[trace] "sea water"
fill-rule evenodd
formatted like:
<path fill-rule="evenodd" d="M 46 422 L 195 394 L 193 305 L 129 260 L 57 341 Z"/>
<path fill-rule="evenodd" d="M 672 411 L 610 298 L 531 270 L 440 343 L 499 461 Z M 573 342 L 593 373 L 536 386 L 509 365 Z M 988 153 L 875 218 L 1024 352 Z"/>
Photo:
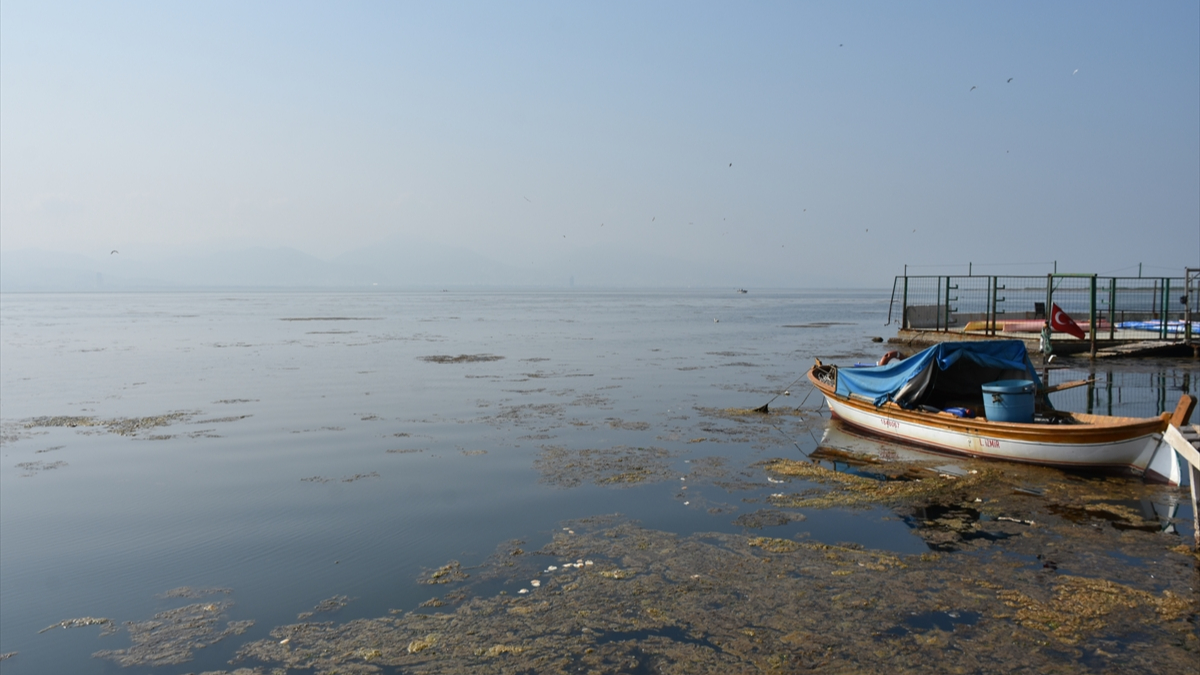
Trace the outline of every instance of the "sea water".
<path fill-rule="evenodd" d="M 134 622 L 188 602 L 167 594 L 181 587 L 223 589 L 217 598 L 232 602 L 227 619 L 254 621 L 254 626 L 153 672 L 180 673 L 224 669 L 240 644 L 263 637 L 329 597 L 346 596 L 352 601 L 328 620 L 344 621 L 413 609 L 436 593 L 417 579 L 454 559 L 468 569 L 513 539 L 534 550 L 571 519 L 615 513 L 670 532 L 743 531 L 733 521 L 757 492 L 730 493 L 711 482 L 681 486 L 690 462 L 717 456 L 731 474 L 762 480 L 754 462 L 777 456 L 798 457 L 816 447 L 820 433 L 744 438 L 718 411 L 761 406 L 819 408 L 820 400 L 800 378 L 815 357 L 834 363 L 872 362 L 887 348 L 871 338 L 889 335 L 886 291 L 596 291 L 575 290 L 234 293 L 4 294 L 0 305 L 0 653 L 18 652 L 0 664 L 5 674 L 122 670 L 93 652 L 127 647 L 127 634 L 102 635 L 97 627 L 41 629 L 82 616 Z M 1105 407 L 1110 414 L 1152 415 L 1195 388 L 1193 368 L 1157 362 L 1148 367 L 1117 366 L 1105 389 L 1063 395 L 1067 408 Z M 773 532 L 774 537 L 803 533 L 823 541 L 857 541 L 907 554 L 927 550 L 902 521 L 878 510 L 821 511 Z M 618 458 L 657 451 L 657 474 L 605 482 L 553 461 L 562 449 Z M 1056 382 L 1080 374 L 1062 370 Z"/>

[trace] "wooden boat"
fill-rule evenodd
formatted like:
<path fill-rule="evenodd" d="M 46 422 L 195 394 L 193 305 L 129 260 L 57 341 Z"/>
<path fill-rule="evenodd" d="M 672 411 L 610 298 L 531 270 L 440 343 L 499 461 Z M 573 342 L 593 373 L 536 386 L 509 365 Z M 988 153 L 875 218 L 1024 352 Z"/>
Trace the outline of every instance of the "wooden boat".
<path fill-rule="evenodd" d="M 832 413 L 846 423 L 869 433 L 943 451 L 979 457 L 1068 468 L 1130 472 L 1155 481 L 1178 485 L 1181 479 L 1178 458 L 1162 437 L 1172 416 L 1168 413 L 1152 418 L 1117 417 L 1055 411 L 1042 395 L 1030 421 L 989 421 L 983 387 L 998 380 L 1026 379 L 1045 392 L 1020 340 L 942 343 L 905 359 L 874 367 L 841 368 L 817 361 L 807 376 L 824 396 Z"/>

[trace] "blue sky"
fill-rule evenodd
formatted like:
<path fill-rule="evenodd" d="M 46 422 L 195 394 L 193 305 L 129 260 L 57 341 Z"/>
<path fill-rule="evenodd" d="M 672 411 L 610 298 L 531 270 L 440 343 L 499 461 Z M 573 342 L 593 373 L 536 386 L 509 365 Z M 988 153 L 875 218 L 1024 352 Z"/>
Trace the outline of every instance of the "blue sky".
<path fill-rule="evenodd" d="M 1200 3 L 1123 3 L 318 3 L 38 3 L 0 2 L 0 248 L 34 247 L 100 255 L 112 248 L 145 255 L 172 248 L 286 246 L 324 257 L 398 236 L 466 247 L 517 266 L 586 249 L 664 254 L 730 269 L 767 270 L 784 286 L 837 277 L 884 285 L 907 264 L 922 272 L 963 270 L 1044 273 L 1053 259 L 1063 271 L 1174 273 L 1200 264 Z"/>

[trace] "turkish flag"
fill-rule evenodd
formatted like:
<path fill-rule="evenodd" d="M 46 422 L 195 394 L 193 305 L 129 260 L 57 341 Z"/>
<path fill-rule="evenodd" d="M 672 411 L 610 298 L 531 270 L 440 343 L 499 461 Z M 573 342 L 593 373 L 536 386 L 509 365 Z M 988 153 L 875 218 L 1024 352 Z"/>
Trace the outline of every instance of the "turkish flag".
<path fill-rule="evenodd" d="M 1060 308 L 1056 304 L 1052 304 L 1051 320 L 1050 322 L 1053 330 L 1070 334 L 1080 339 L 1085 339 L 1085 332 Z"/>

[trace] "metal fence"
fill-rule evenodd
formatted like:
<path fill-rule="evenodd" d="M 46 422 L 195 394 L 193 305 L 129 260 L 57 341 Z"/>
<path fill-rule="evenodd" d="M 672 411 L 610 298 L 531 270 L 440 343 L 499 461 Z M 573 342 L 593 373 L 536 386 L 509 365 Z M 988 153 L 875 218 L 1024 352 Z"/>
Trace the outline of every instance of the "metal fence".
<path fill-rule="evenodd" d="M 1097 327 L 1096 338 L 1100 340 L 1135 340 L 1200 341 L 1200 278 L 1200 269 L 1187 269 L 1184 277 L 1108 277 L 1074 274 L 1050 274 L 1043 276 L 990 276 L 972 275 L 918 276 L 904 275 L 895 277 L 888 322 L 898 321 L 904 329 L 963 332 L 1014 337 L 1036 335 L 1049 317 L 1049 308 L 1056 305 L 1090 334 L 1092 325 Z"/>

